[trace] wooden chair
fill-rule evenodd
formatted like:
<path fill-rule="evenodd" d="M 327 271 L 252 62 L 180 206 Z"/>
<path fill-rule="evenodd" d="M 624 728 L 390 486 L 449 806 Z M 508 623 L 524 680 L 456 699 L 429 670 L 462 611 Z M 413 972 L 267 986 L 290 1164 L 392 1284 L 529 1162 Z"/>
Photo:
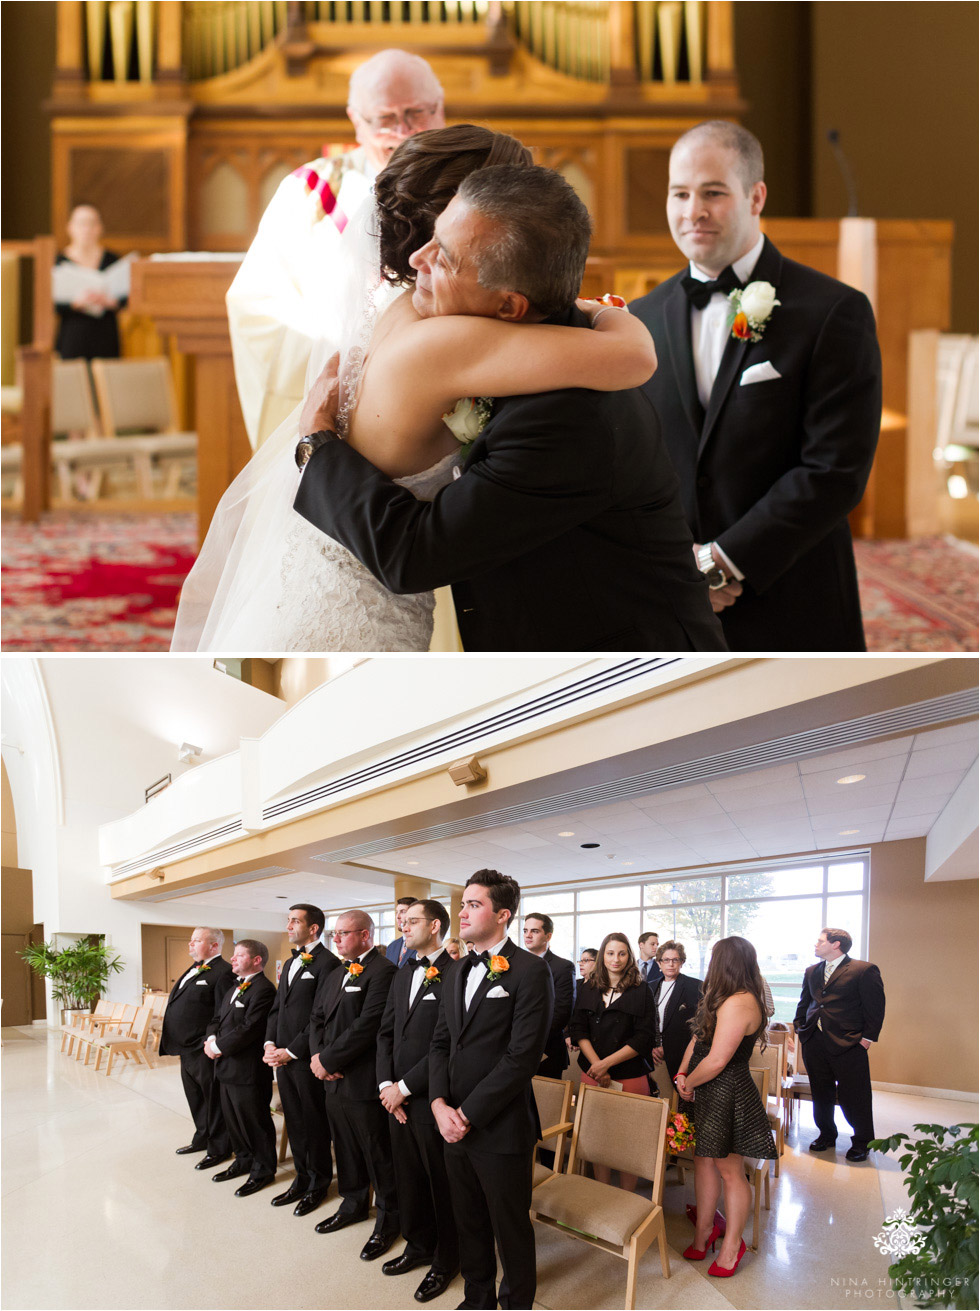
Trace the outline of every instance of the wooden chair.
<path fill-rule="evenodd" d="M 92 365 L 92 372 L 106 433 L 118 438 L 123 433 L 138 431 L 153 435 L 127 439 L 137 442 L 153 465 L 167 469 L 164 496 L 176 496 L 179 490 L 183 462 L 197 459 L 197 433 L 178 431 L 176 398 L 169 360 L 165 357 L 141 359 L 96 360 Z"/>
<path fill-rule="evenodd" d="M 278 1162 L 281 1166 L 289 1151 L 288 1136 L 278 1083 L 276 1080 L 273 1084 L 271 1110 L 274 1117 L 279 1116 L 282 1122 L 278 1134 Z"/>
<path fill-rule="evenodd" d="M 810 1082 L 805 1067 L 802 1044 L 798 1035 L 791 1025 L 787 1046 L 787 1073 L 784 1083 L 783 1092 L 787 1118 L 786 1131 L 793 1121 L 801 1100 L 811 1100 Z M 794 1043 L 792 1053 L 789 1052 L 789 1042 Z"/>
<path fill-rule="evenodd" d="M 766 1107 L 770 1125 L 776 1142 L 777 1154 L 775 1165 L 775 1176 L 779 1175 L 780 1159 L 784 1150 L 784 1120 L 783 1085 L 786 1073 L 786 1032 L 767 1035 L 767 1044 L 763 1051 L 758 1043 L 750 1058 L 750 1068 L 765 1068 L 769 1073 L 768 1087 L 774 1090 L 774 1094 L 767 1102 Z"/>
<path fill-rule="evenodd" d="M 80 1035 L 76 1059 L 80 1059 L 84 1048 L 84 1064 L 88 1065 L 89 1057 L 96 1043 L 106 1036 L 108 1029 L 120 1035 L 128 1033 L 137 1011 L 137 1007 L 123 1003 L 116 1003 L 111 1006 L 108 1014 L 88 1016 L 87 1031 Z"/>
<path fill-rule="evenodd" d="M 146 1048 L 146 1042 L 151 1015 L 151 1007 L 145 1004 L 136 1010 L 128 1035 L 112 1035 L 95 1039 L 93 1043 L 96 1054 L 95 1070 L 99 1070 L 103 1053 L 107 1054 L 106 1076 L 110 1076 L 113 1062 L 118 1055 L 122 1055 L 128 1060 L 131 1055 L 139 1066 L 141 1060 L 147 1067 L 151 1068 Z"/>
<path fill-rule="evenodd" d="M 539 1161 L 534 1162 L 532 1187 L 536 1187 L 554 1174 L 560 1174 L 566 1137 L 572 1130 L 571 1112 L 573 1085 L 566 1080 L 542 1076 L 534 1076 L 531 1081 L 541 1127 L 541 1136 L 537 1145 L 539 1150 L 543 1148 L 554 1152 L 554 1166 L 550 1168 Z"/>
<path fill-rule="evenodd" d="M 662 1189 L 668 1107 L 662 1099 L 580 1085 L 567 1174 L 554 1174 L 532 1190 L 531 1218 L 578 1240 L 623 1259 L 628 1262 L 625 1307 L 629 1311 L 636 1306 L 638 1267 L 641 1256 L 655 1239 L 658 1244 L 663 1276 L 669 1278 L 670 1272 L 663 1213 L 660 1203 L 584 1176 L 579 1172 L 586 1161 L 650 1178 L 653 1184 L 652 1198 L 659 1198 Z"/>
<path fill-rule="evenodd" d="M 761 1200 L 764 1192 L 766 1210 L 771 1209 L 770 1189 L 769 1160 L 745 1157 L 744 1162 L 747 1177 L 754 1193 L 752 1250 L 758 1250 L 760 1231 L 760 1222 Z M 769 1067 L 754 1067 L 750 1065 L 750 1072 L 764 1106 L 768 1105 Z"/>
<path fill-rule="evenodd" d="M 97 1002 L 94 1012 L 86 1010 L 69 1012 L 70 1018 L 69 1022 L 61 1026 L 62 1039 L 61 1044 L 61 1052 L 65 1053 L 67 1043 L 67 1055 L 72 1055 L 75 1042 L 82 1034 L 88 1031 L 86 1022 L 92 1018 L 110 1014 L 112 1009 L 112 1004 L 103 999 Z"/>

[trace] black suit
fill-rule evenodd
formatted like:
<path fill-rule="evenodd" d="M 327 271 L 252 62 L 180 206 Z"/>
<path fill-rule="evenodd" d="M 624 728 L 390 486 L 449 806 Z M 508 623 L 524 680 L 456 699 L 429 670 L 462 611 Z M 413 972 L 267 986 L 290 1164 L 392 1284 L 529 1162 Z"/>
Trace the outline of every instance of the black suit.
<path fill-rule="evenodd" d="M 665 1062 L 671 1082 L 676 1075 L 692 1035 L 690 1024 L 696 1013 L 702 988 L 702 980 L 680 973 L 669 993 L 662 1026 L 659 1021 L 659 1002 L 662 989 L 670 986 L 661 981 L 654 987 L 654 1000 L 658 1008 L 659 1041 L 656 1045 L 663 1048 Z"/>
<path fill-rule="evenodd" d="M 536 1072 L 540 1075 L 553 1078 L 561 1078 L 569 1063 L 568 1050 L 565 1038 L 565 1031 L 571 1019 L 575 989 L 575 972 L 573 962 L 555 955 L 549 948 L 543 956 L 551 971 L 554 989 L 554 1008 L 551 1026 L 545 1048 L 545 1059 Z"/>
<path fill-rule="evenodd" d="M 304 473 L 294 507 L 314 525 L 349 548 L 391 592 L 416 593 L 452 583 L 460 634 L 466 650 L 724 650 L 720 627 L 711 612 L 704 580 L 698 575 L 673 473 L 651 409 L 638 390 L 609 393 L 568 390 L 497 400 L 491 420 L 475 442 L 464 475 L 426 504 L 383 475 L 346 443 L 331 440 L 315 452 Z M 585 324 L 576 309 L 548 321 Z"/>
<path fill-rule="evenodd" d="M 374 1187 L 377 1210 L 375 1232 L 388 1235 L 399 1232 L 399 1219 L 386 1112 L 379 1102 L 375 1067 L 377 1036 L 390 988 L 398 970 L 381 951 L 374 947 L 364 956 L 362 972 L 355 977 L 344 967 L 321 977 L 310 1020 L 310 1046 L 328 1073 L 342 1072 L 343 1079 L 323 1082 L 326 1109 L 335 1147 L 339 1190 L 343 1200 L 339 1212 L 364 1217 L 368 1211 L 370 1185 Z"/>
<path fill-rule="evenodd" d="M 340 960 L 318 941 L 310 952 L 312 961 L 298 967 L 291 983 L 289 979 L 294 957 L 285 965 L 268 1019 L 265 1037 L 266 1042 L 288 1050 L 295 1059 L 276 1069 L 276 1078 L 296 1173 L 296 1186 L 308 1191 L 327 1190 L 333 1178 L 330 1130 L 326 1115 L 322 1086 L 310 1070 L 309 1023 L 319 979 L 340 966 Z"/>
<path fill-rule="evenodd" d="M 197 964 L 192 964 L 172 988 L 164 1015 L 159 1050 L 160 1055 L 179 1055 L 182 1084 L 195 1127 L 191 1145 L 219 1158 L 227 1157 L 230 1151 L 230 1142 L 214 1080 L 214 1063 L 204 1054 L 203 1045 L 210 1022 L 233 977 L 230 964 L 219 955 L 204 963 L 208 967 L 200 971 Z"/>
<path fill-rule="evenodd" d="M 794 1022 L 810 1082 L 815 1124 L 821 1138 L 835 1140 L 837 1135 L 834 1107 L 837 1100 L 852 1129 L 853 1147 L 864 1151 L 874 1136 L 870 1069 L 867 1050 L 860 1039 L 877 1040 L 884 1020 L 885 1000 L 882 980 L 877 965 L 843 956 L 824 987 L 825 963 L 821 961 L 807 969 Z"/>
<path fill-rule="evenodd" d="M 651 958 L 648 962 L 640 961 L 637 962 L 641 975 L 645 982 L 655 991 L 663 977 L 663 973 L 659 964 L 655 958 Z"/>
<path fill-rule="evenodd" d="M 468 1010 L 465 1005 L 466 982 L 471 968 L 481 970 L 482 961 L 460 966 L 447 981 L 440 1019 L 433 1039 L 429 1083 L 430 1100 L 442 1098 L 453 1108 L 459 1108 L 472 1127 L 459 1143 L 446 1145 L 446 1160 L 457 1220 L 466 1304 L 477 1308 L 496 1307 L 494 1241 L 503 1271 L 498 1297 L 502 1308 L 531 1308 L 536 1288 L 535 1243 L 529 1216 L 533 1155 L 540 1128 L 531 1086 L 551 1024 L 555 989 L 547 963 L 507 941 L 502 951 L 510 967 L 494 981 L 485 972 Z"/>
<path fill-rule="evenodd" d="M 275 1175 L 277 1167 L 276 1135 L 271 1115 L 272 1070 L 262 1060 L 267 1019 L 275 998 L 275 986 L 262 974 L 253 975 L 245 991 L 238 995 L 236 980 L 232 979 L 208 1030 L 221 1054 L 214 1062 L 222 1109 L 228 1129 L 237 1164 L 247 1169 L 252 1179 L 268 1179 Z"/>
<path fill-rule="evenodd" d="M 403 1106 L 408 1121 L 401 1125 L 392 1114 L 388 1116 L 402 1233 L 407 1242 L 406 1253 L 429 1261 L 432 1268 L 452 1276 L 459 1267 L 459 1245 L 445 1161 L 444 1141 L 435 1123 L 429 1101 L 429 1054 L 447 980 L 459 966 L 443 949 L 431 963 L 440 973 L 430 984 L 420 983 L 414 1001 L 409 1002 L 413 980 L 423 965 L 413 962 L 400 969 L 391 987 L 378 1036 L 376 1073 L 378 1084 L 403 1082 L 411 1094 Z"/>
<path fill-rule="evenodd" d="M 834 279 L 783 257 L 767 238 L 750 280 L 771 282 L 779 300 L 758 343 L 728 339 L 706 412 L 698 398 L 691 342 L 691 310 L 680 272 L 629 307 L 651 329 L 660 367 L 643 389 L 653 404 L 680 481 L 684 509 L 695 541 L 717 542 L 745 577 L 743 594 L 720 616 L 728 643 L 733 651 L 865 650 L 852 542 L 846 516 L 861 500 L 874 457 L 881 414 L 881 363 L 872 310 L 866 297 Z M 768 361 L 781 377 L 735 385 L 748 367 Z"/>

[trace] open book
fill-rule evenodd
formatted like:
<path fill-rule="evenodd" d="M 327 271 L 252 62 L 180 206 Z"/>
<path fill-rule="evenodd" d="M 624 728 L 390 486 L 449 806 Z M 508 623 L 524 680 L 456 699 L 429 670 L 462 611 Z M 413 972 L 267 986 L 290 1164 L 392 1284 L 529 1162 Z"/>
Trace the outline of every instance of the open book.
<path fill-rule="evenodd" d="M 69 261 L 56 264 L 52 270 L 52 294 L 54 302 L 71 304 L 89 291 L 97 291 L 118 302 L 129 297 L 130 290 L 130 267 L 137 254 L 130 253 L 103 270 L 87 268 Z M 101 317 L 106 311 L 101 305 L 79 307 L 82 311 L 94 317 Z"/>

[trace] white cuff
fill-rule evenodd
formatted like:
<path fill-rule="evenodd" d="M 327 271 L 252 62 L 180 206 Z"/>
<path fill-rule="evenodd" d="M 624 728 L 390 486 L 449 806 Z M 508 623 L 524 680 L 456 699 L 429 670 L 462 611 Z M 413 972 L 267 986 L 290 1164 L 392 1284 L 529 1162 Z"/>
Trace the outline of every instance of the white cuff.
<path fill-rule="evenodd" d="M 388 1087 L 392 1086 L 392 1081 L 384 1081 L 379 1084 L 379 1092 L 382 1091 Z"/>
<path fill-rule="evenodd" d="M 711 544 L 722 560 L 726 568 L 726 571 L 738 581 L 744 581 L 744 575 L 720 546 L 716 540 Z"/>
<path fill-rule="evenodd" d="M 398 1086 L 404 1097 L 408 1098 L 412 1095 L 404 1080 L 398 1080 Z"/>

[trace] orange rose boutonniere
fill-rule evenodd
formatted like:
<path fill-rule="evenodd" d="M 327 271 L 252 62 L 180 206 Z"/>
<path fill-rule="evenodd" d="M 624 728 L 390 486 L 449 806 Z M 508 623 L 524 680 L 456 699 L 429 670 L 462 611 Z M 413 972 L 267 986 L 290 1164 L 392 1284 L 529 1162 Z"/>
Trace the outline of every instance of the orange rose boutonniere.
<path fill-rule="evenodd" d="M 430 965 L 424 972 L 422 988 L 427 989 L 434 983 L 441 980 L 440 972 L 436 966 Z"/>
<path fill-rule="evenodd" d="M 509 961 L 505 956 L 499 955 L 495 955 L 490 958 L 488 972 L 488 976 L 491 981 L 494 981 L 509 970 Z"/>
<path fill-rule="evenodd" d="M 236 1000 L 241 998 L 244 993 L 251 985 L 252 981 L 250 978 L 241 982 L 238 986 L 235 995 Z"/>
<path fill-rule="evenodd" d="M 357 961 L 352 961 L 348 967 L 347 973 L 350 978 L 355 979 L 363 972 L 363 965 Z"/>
<path fill-rule="evenodd" d="M 313 962 L 313 955 L 309 952 L 300 952 L 300 958 L 303 964 L 308 965 Z"/>

